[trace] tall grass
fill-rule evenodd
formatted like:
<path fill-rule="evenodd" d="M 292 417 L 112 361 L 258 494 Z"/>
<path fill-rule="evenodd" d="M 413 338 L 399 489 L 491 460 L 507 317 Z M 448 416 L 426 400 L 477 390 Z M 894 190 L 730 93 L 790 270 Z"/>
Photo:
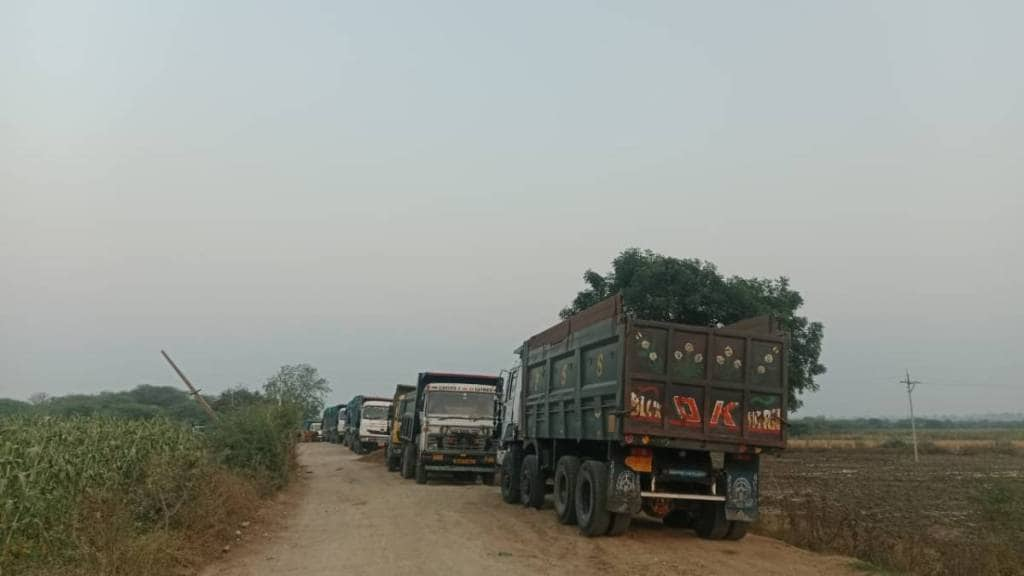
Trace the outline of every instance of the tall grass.
<path fill-rule="evenodd" d="M 180 569 L 189 543 L 205 536 L 234 532 L 231 518 L 210 518 L 233 512 L 241 514 L 255 506 L 258 492 L 280 487 L 287 481 L 292 459 L 294 421 L 286 408 L 266 407 L 258 414 L 245 411 L 226 419 L 209 433 L 197 432 L 180 422 L 162 419 L 129 420 L 101 417 L 42 418 L 18 417 L 0 419 L 0 576 L 31 571 L 106 575 L 163 574 Z"/>

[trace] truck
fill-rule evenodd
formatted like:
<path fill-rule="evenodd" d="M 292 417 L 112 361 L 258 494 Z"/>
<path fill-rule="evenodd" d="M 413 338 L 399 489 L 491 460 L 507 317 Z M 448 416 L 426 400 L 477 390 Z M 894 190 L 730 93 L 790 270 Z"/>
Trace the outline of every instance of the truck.
<path fill-rule="evenodd" d="M 354 452 L 358 454 L 365 454 L 384 446 L 387 438 L 387 417 L 390 406 L 392 400 L 386 398 L 357 395 L 347 405 L 348 425 L 346 429 L 346 445 Z"/>
<path fill-rule="evenodd" d="M 475 479 L 478 474 L 485 484 L 493 485 L 496 471 L 496 439 L 494 435 L 498 387 L 501 380 L 498 376 L 435 372 L 419 373 L 415 390 L 407 393 L 402 407 L 398 437 L 401 448 L 400 466 L 401 476 L 406 479 L 414 477 L 418 484 L 426 484 L 431 474 L 444 473 Z"/>
<path fill-rule="evenodd" d="M 396 388 L 389 411 L 388 422 L 388 437 L 385 448 L 385 461 L 388 471 L 395 472 L 400 470 L 401 460 L 401 443 L 399 439 L 399 433 L 401 426 L 400 416 L 404 405 L 411 398 L 407 398 L 409 393 L 415 390 L 415 386 L 399 384 Z"/>
<path fill-rule="evenodd" d="M 340 442 L 344 432 L 344 424 L 343 419 L 348 406 L 342 404 L 330 406 L 325 409 L 322 416 L 322 429 L 325 441 L 336 443 Z"/>
<path fill-rule="evenodd" d="M 540 509 L 550 488 L 558 522 L 576 525 L 583 536 L 618 535 L 628 530 L 633 516 L 641 511 L 671 526 L 693 528 L 703 539 L 741 539 L 757 516 L 759 455 L 786 447 L 785 417 L 787 408 L 787 338 L 767 316 L 720 328 L 641 320 L 624 311 L 621 294 L 598 303 L 527 339 L 516 351 L 519 360 L 502 395 L 499 454 L 502 500 Z"/>

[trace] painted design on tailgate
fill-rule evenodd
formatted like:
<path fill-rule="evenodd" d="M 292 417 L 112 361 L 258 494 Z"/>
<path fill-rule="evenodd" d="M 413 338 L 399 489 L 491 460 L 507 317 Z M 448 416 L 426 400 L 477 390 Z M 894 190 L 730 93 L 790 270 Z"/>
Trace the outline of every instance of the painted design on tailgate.
<path fill-rule="evenodd" d="M 702 419 L 697 398 L 691 396 L 681 395 L 672 396 L 673 406 L 676 412 L 676 417 L 669 420 L 669 423 L 674 425 L 689 428 L 696 428 L 698 429 L 702 427 Z"/>
<path fill-rule="evenodd" d="M 672 395 L 672 405 L 675 411 L 675 416 L 669 420 L 670 424 L 687 428 L 701 429 L 703 422 L 699 399 L 693 396 L 683 395 Z M 735 401 L 717 400 L 713 406 L 711 416 L 708 422 L 710 427 L 723 427 L 732 432 L 738 432 L 739 428 L 735 415 L 736 410 L 741 403 Z"/>
<path fill-rule="evenodd" d="M 719 400 L 715 403 L 709 423 L 709 426 L 716 427 L 721 424 L 730 431 L 738 431 L 738 426 L 734 418 L 733 414 L 739 403 L 735 401 L 731 401 L 727 402 L 723 400 Z"/>
<path fill-rule="evenodd" d="M 777 435 L 781 432 L 782 428 L 781 397 L 766 395 L 751 395 L 750 400 L 751 407 L 746 413 L 746 424 L 748 432 L 759 434 Z"/>
<path fill-rule="evenodd" d="M 636 386 L 630 394 L 630 402 L 631 406 L 630 417 L 632 419 L 645 422 L 660 423 L 662 418 L 660 396 L 657 387 L 651 386 Z"/>
<path fill-rule="evenodd" d="M 672 358 L 670 364 L 670 371 L 673 379 L 688 382 L 693 382 L 703 380 L 705 376 L 704 353 L 706 346 L 706 336 L 702 334 L 678 332 L 673 335 L 672 345 Z"/>

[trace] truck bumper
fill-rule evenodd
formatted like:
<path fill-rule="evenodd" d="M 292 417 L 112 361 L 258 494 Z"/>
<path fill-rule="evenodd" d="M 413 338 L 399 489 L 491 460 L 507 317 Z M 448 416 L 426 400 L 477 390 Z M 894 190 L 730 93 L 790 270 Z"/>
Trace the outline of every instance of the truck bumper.
<path fill-rule="evenodd" d="M 431 452 L 421 452 L 419 458 L 428 471 L 492 473 L 496 471 L 495 453 Z"/>

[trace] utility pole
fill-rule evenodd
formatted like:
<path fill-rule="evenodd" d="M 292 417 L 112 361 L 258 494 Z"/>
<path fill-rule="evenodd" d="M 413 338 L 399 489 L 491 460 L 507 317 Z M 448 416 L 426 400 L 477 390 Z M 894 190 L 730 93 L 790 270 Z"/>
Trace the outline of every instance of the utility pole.
<path fill-rule="evenodd" d="M 916 426 L 913 409 L 912 392 L 921 381 L 911 380 L 909 373 L 907 369 L 905 380 L 900 380 L 901 383 L 905 384 L 907 390 L 909 407 L 912 429 L 912 433 L 915 463 L 919 462 L 918 445 L 916 433 Z"/>
<path fill-rule="evenodd" d="M 172 360 L 166 352 L 161 349 L 161 353 L 166 360 L 182 380 L 192 395 L 208 415 L 212 421 L 218 421 L 218 416 L 217 415 L 184 374 Z"/>

